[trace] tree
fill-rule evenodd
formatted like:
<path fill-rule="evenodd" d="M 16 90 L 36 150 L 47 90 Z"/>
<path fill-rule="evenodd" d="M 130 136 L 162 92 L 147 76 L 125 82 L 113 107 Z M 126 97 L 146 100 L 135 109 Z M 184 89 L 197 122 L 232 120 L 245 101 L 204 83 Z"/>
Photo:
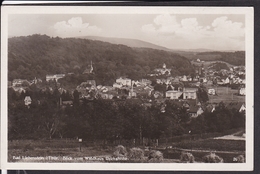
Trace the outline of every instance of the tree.
<path fill-rule="evenodd" d="M 78 105 L 79 105 L 79 92 L 76 90 L 74 90 L 73 95 L 73 104 Z"/>

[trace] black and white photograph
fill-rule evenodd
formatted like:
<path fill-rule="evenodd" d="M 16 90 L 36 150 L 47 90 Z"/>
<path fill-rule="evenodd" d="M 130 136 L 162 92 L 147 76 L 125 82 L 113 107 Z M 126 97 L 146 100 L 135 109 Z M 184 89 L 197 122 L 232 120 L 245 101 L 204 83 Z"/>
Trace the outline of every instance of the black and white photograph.
<path fill-rule="evenodd" d="M 104 169 L 128 169 L 132 167 L 136 169 L 187 169 L 216 170 L 253 170 L 253 94 L 254 90 L 253 81 L 253 8 L 247 7 L 96 7 L 25 7 L 3 8 L 2 22 L 6 23 L 4 30 L 1 61 L 2 87 L 1 117 L 2 129 L 2 164 L 6 167 L 15 169 L 40 168 L 47 166 L 51 169 L 69 169 L 71 165 L 86 169 L 98 169 L 100 165 Z"/>

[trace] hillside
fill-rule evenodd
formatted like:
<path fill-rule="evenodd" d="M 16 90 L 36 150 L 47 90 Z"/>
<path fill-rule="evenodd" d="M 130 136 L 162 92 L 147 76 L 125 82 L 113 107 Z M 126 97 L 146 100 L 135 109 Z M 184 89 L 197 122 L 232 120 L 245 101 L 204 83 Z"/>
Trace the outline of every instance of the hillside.
<path fill-rule="evenodd" d="M 118 38 L 107 37 L 89 36 L 85 36 L 83 37 L 79 37 L 82 38 L 92 40 L 102 41 L 104 42 L 108 42 L 114 44 L 120 44 L 125 45 L 130 47 L 145 48 L 149 48 L 161 50 L 167 51 L 171 51 L 170 49 L 157 45 L 147 42 L 136 39 Z"/>
<path fill-rule="evenodd" d="M 148 73 L 155 68 L 161 67 L 163 63 L 167 63 L 167 67 L 172 68 L 174 74 L 190 74 L 195 72 L 192 66 L 188 59 L 177 54 L 160 50 L 152 49 L 133 48 L 122 45 L 117 45 L 104 42 L 77 38 L 68 38 L 64 39 L 57 37 L 53 38 L 45 35 L 32 35 L 32 36 L 8 38 L 8 77 L 10 81 L 16 78 L 31 79 L 37 77 L 45 79 L 46 74 L 69 73 L 82 74 L 92 60 L 93 63 L 94 71 L 94 76 L 92 76 L 97 82 L 99 84 L 107 85 L 112 83 L 117 77 L 124 76 L 134 79 L 139 79 L 144 77 Z M 86 74 L 86 79 L 88 78 Z"/>
<path fill-rule="evenodd" d="M 187 58 L 192 61 L 192 60 L 195 61 L 198 59 L 199 59 L 202 61 L 222 61 L 228 63 L 232 65 L 239 66 L 244 66 L 245 64 L 245 51 L 226 52 L 217 51 L 212 51 L 208 52 L 179 52 L 177 53 Z"/>

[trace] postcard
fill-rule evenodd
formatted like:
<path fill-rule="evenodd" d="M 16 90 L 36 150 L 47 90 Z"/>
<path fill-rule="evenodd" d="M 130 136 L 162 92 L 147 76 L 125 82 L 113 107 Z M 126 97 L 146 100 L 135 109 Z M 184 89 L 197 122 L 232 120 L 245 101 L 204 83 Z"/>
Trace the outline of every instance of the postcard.
<path fill-rule="evenodd" d="M 157 7 L 89 6 L 2 6 L 1 84 L 1 169 L 22 170 L 32 169 L 67 170 L 155 170 L 246 171 L 253 170 L 254 136 L 254 101 L 254 69 L 253 7 Z"/>

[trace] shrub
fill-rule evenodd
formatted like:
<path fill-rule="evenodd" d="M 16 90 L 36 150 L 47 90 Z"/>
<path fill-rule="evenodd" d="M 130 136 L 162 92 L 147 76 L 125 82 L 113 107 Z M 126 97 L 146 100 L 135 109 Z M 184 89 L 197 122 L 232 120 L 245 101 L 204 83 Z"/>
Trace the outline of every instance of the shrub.
<path fill-rule="evenodd" d="M 195 159 L 193 155 L 191 153 L 187 152 L 182 152 L 180 156 L 180 161 L 183 162 L 190 163 L 194 163 L 194 159 Z"/>
<path fill-rule="evenodd" d="M 220 157 L 214 153 L 211 152 L 211 153 L 207 155 L 202 158 L 203 162 L 208 163 L 223 163 L 223 161 L 224 163 L 223 158 Z"/>
<path fill-rule="evenodd" d="M 114 157 L 123 157 L 127 156 L 127 151 L 125 147 L 121 145 L 118 145 L 115 149 L 114 153 L 113 154 Z"/>
<path fill-rule="evenodd" d="M 241 163 L 245 163 L 245 157 L 242 155 L 240 155 L 234 158 L 233 159 L 234 162 Z"/>
<path fill-rule="evenodd" d="M 144 151 L 142 149 L 138 148 L 134 148 L 136 147 L 132 148 L 131 148 L 128 155 L 129 159 L 134 160 L 142 160 L 144 157 Z"/>
<path fill-rule="evenodd" d="M 160 151 L 152 150 L 149 152 L 148 158 L 149 162 L 161 162 L 163 159 L 163 155 Z"/>
<path fill-rule="evenodd" d="M 25 152 L 30 150 L 34 150 L 34 147 L 29 143 L 30 144 L 26 144 L 23 148 L 24 153 Z"/>

